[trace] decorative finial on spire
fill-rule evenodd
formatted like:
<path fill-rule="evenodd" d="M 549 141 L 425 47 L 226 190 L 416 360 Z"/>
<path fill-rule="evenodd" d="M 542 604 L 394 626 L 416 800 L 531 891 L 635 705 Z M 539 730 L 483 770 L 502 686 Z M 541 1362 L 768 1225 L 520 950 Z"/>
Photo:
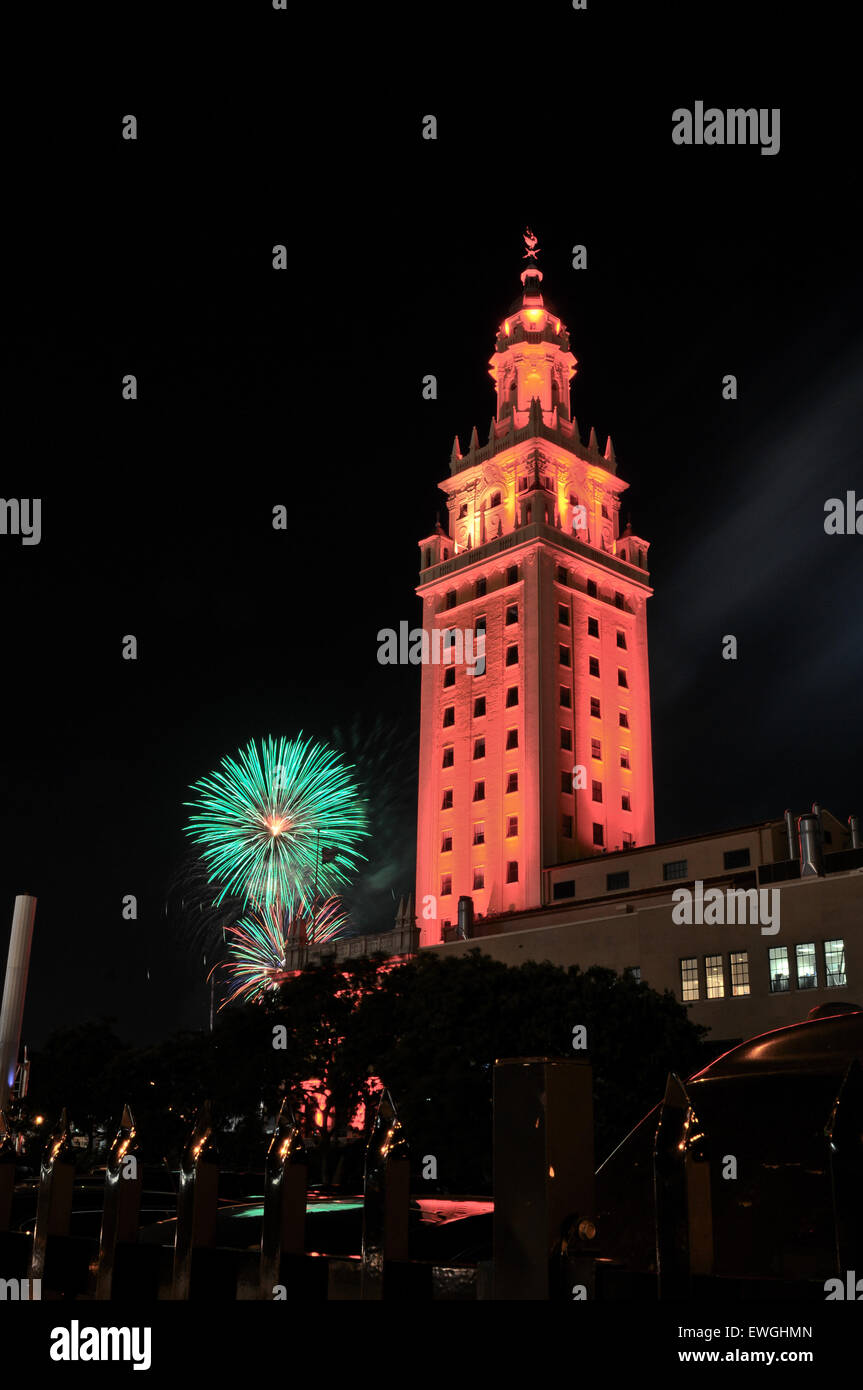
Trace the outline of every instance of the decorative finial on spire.
<path fill-rule="evenodd" d="M 528 226 L 523 234 L 525 248 L 524 259 L 530 262 L 522 271 L 520 277 L 524 290 L 524 303 L 541 306 L 542 301 L 540 286 L 544 275 L 537 265 L 536 258 L 539 250 L 538 239 Z"/>

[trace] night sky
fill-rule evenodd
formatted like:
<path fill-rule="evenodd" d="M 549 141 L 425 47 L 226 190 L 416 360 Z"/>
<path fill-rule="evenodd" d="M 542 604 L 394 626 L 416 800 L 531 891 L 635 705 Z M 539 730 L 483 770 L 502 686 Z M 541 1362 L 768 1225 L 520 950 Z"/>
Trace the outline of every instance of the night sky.
<path fill-rule="evenodd" d="M 752 823 L 820 801 L 842 819 L 862 808 L 860 694 L 863 672 L 862 537 L 824 535 L 824 501 L 862 487 L 863 344 L 857 152 L 835 135 L 841 118 L 759 79 L 708 77 L 659 61 L 625 82 L 606 61 L 615 16 L 551 7 L 532 71 L 485 61 L 476 44 L 433 46 L 412 72 L 389 65 L 383 46 L 363 65 L 326 63 L 315 48 L 285 53 L 271 35 L 285 16 L 257 13 L 243 41 L 268 48 L 259 82 L 243 63 L 201 73 L 196 88 L 166 72 L 70 89 L 60 124 L 38 81 L 19 95 L 18 140 L 7 161 L 5 418 L 3 497 L 42 497 L 42 543 L 0 535 L 4 732 L 0 767 L 0 949 L 4 958 L 15 893 L 39 895 L 24 1038 L 38 1045 L 55 1026 L 108 1015 L 131 1041 L 206 1023 L 207 988 L 164 916 L 168 887 L 185 853 L 186 788 L 252 737 L 383 725 L 408 739 L 419 722 L 419 670 L 377 664 L 377 629 L 418 622 L 417 545 L 441 512 L 453 434 L 486 438 L 495 400 L 488 368 L 496 328 L 520 290 L 523 227 L 538 233 L 545 300 L 565 320 L 579 364 L 571 398 L 582 432 L 612 433 L 634 530 L 651 541 L 650 651 L 658 840 Z M 670 113 L 699 99 L 718 106 L 781 106 L 781 151 L 673 146 Z M 392 895 L 412 890 L 411 824 L 372 850 L 382 929 L 392 922 Z M 305 62 L 317 75 L 311 93 L 289 78 Z M 139 401 L 120 399 L 124 373 L 137 374 Z M 287 243 L 291 269 L 271 269 L 274 244 Z M 138 142 L 120 139 L 126 112 L 139 118 Z M 120 659 L 124 634 L 137 634 L 139 660 Z M 439 140 L 421 140 L 422 116 L 438 116 Z M 739 660 L 721 660 L 722 636 L 738 636 Z M 121 898 L 138 895 L 138 921 L 122 921 Z M 588 270 L 571 269 L 571 246 L 587 245 Z M 724 374 L 738 376 L 739 400 L 722 401 Z M 272 507 L 288 506 L 288 531 L 272 530 Z M 438 400 L 421 399 L 424 374 L 438 376 Z"/>

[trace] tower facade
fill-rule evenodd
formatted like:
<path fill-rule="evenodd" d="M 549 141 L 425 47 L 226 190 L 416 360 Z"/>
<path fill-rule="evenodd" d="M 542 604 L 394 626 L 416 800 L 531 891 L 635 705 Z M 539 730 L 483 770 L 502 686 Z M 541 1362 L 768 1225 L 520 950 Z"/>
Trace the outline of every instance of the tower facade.
<path fill-rule="evenodd" d="M 422 674 L 416 913 L 423 945 L 435 944 L 457 923 L 459 898 L 470 897 L 475 918 L 531 909 L 545 902 L 545 868 L 654 840 L 654 819 L 646 603 L 650 594 L 646 541 L 620 526 L 620 500 L 628 485 L 619 476 L 611 438 L 601 452 L 593 428 L 585 445 L 570 409 L 570 382 L 577 369 L 566 326 L 544 301 L 534 239 L 528 232 L 521 295 L 500 326 L 490 364 L 498 403 L 486 443 L 480 446 L 475 427 L 464 455 L 456 438 L 445 482 L 449 524 L 420 541 L 420 584 L 425 634 Z"/>

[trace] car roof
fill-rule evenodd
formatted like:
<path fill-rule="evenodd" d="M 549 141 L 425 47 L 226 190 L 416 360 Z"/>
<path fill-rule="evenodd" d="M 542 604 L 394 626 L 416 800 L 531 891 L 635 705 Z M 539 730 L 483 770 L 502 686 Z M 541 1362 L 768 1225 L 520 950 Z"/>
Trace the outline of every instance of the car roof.
<path fill-rule="evenodd" d="M 745 1076 L 763 1076 L 801 1072 L 829 1075 L 843 1075 L 854 1058 L 863 1059 L 863 1012 L 845 1013 L 786 1026 L 749 1039 L 721 1056 L 690 1078 L 690 1082 L 706 1082 Z"/>

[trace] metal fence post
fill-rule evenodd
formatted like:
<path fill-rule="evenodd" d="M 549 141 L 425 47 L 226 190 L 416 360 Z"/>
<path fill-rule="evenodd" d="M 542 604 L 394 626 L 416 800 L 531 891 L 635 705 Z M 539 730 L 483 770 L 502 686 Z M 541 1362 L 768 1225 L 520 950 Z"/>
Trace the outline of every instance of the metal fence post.
<path fill-rule="evenodd" d="M 692 1106 L 685 1085 L 675 1073 L 670 1073 L 659 1115 L 654 1143 L 653 1163 L 656 1233 L 657 1292 L 660 1299 L 690 1298 L 692 1277 L 713 1274 L 714 1262 L 711 1185 L 711 1165 L 705 1149 L 705 1135 Z"/>
<path fill-rule="evenodd" d="M 844 1277 L 847 1271 L 860 1269 L 863 1262 L 863 1068 L 856 1057 L 849 1065 L 834 1101 L 825 1132 L 829 1147 L 836 1265 L 836 1273 Z"/>
<path fill-rule="evenodd" d="M 546 1300 L 552 1297 L 593 1297 L 595 1264 L 591 1254 L 595 1217 L 592 1067 L 588 1059 L 515 1058 L 494 1062 L 494 1141 L 493 1296 L 495 1300 Z M 571 1277 L 578 1291 L 561 1287 Z"/>
<path fill-rule="evenodd" d="M 118 1132 L 107 1155 L 103 1211 L 96 1286 L 96 1299 L 111 1299 L 117 1244 L 135 1245 L 137 1241 L 141 1202 L 142 1176 L 140 1165 L 140 1151 L 135 1123 L 129 1106 L 125 1104 Z"/>
<path fill-rule="evenodd" d="M 389 1091 L 384 1089 L 379 1103 L 365 1158 L 362 1254 L 362 1299 L 384 1298 L 387 1266 L 391 1263 L 408 1261 L 410 1186 L 409 1147 Z"/>
<path fill-rule="evenodd" d="M 184 1300 L 190 1297 L 193 1258 L 196 1250 L 215 1246 L 219 1159 L 212 1123 L 210 1101 L 205 1101 L 200 1107 L 181 1159 L 172 1289 L 172 1299 Z"/>
<path fill-rule="evenodd" d="M 67 1110 L 63 1108 L 60 1118 L 47 1143 L 40 1165 L 40 1179 L 30 1272 L 31 1278 L 44 1279 L 48 1241 L 58 1237 L 69 1237 L 75 1167 L 75 1156 L 68 1127 Z"/>
<path fill-rule="evenodd" d="M 273 1288 L 280 1282 L 282 1258 L 286 1256 L 303 1256 L 305 1251 L 305 1233 L 308 1161 L 301 1133 L 290 1102 L 284 1099 L 275 1125 L 265 1164 L 264 1206 L 261 1243 L 260 1282 L 262 1297 L 271 1297 Z"/>

